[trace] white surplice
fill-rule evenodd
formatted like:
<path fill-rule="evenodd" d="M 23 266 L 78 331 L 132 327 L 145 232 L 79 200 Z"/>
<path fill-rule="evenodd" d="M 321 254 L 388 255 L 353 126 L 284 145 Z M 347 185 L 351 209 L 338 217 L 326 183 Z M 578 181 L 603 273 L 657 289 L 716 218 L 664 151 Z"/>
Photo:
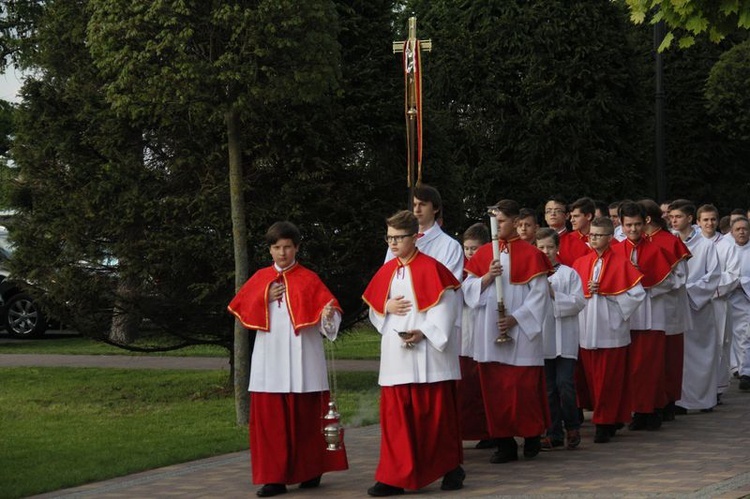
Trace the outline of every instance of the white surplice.
<path fill-rule="evenodd" d="M 692 255 L 688 263 L 687 291 L 691 310 L 692 328 L 686 329 L 684 337 L 684 358 L 682 392 L 681 399 L 675 404 L 686 409 L 708 409 L 716 406 L 717 396 L 717 378 L 718 346 L 716 325 L 713 306 L 711 302 L 717 291 L 721 278 L 721 271 L 718 254 L 714 244 L 701 236 L 698 229 L 694 228 L 693 233 L 684 241 Z"/>
<path fill-rule="evenodd" d="M 646 298 L 646 293 L 643 286 L 639 283 L 628 290 L 617 295 L 604 295 L 594 294 L 586 300 L 586 305 L 579 315 L 580 338 L 579 342 L 581 347 L 590 350 L 601 348 L 616 348 L 629 345 L 631 341 L 629 319 L 632 314 Z"/>
<path fill-rule="evenodd" d="M 547 278 L 554 293 L 554 297 L 550 302 L 543 332 L 543 350 L 545 359 L 554 359 L 560 357 L 577 360 L 579 347 L 579 314 L 586 304 L 580 277 L 576 271 L 566 265 L 559 265 L 554 273 Z"/>
<path fill-rule="evenodd" d="M 460 336 L 456 334 L 455 324 L 457 312 L 461 307 L 460 294 L 451 288 L 445 290 L 438 304 L 423 312 L 417 311 L 411 276 L 411 268 L 407 265 L 400 268 L 390 283 L 389 298 L 401 295 L 413 304 L 411 310 L 403 316 L 388 313 L 381 315 L 370 309 L 369 316 L 371 322 L 381 335 L 381 355 L 379 381 L 380 386 L 390 386 L 413 383 L 430 383 L 461 378 L 458 359 Z M 415 344 L 413 348 L 405 348 L 404 343 L 396 332 L 419 329 L 425 334 L 425 339 Z"/>
<path fill-rule="evenodd" d="M 449 269 L 460 283 L 463 278 L 464 255 L 463 249 L 460 243 L 449 235 L 445 233 L 439 225 L 435 223 L 418 238 L 416 242 L 416 247 L 423 253 L 435 259 Z M 384 262 L 388 262 L 396 256 L 389 250 L 386 255 Z"/>
<path fill-rule="evenodd" d="M 729 386 L 730 368 L 730 354 L 732 342 L 732 327 L 729 318 L 729 297 L 739 284 L 740 262 L 735 246 L 734 239 L 730 236 L 724 236 L 718 232 L 711 238 L 706 238 L 713 243 L 717 249 L 721 271 L 721 278 L 717 292 L 712 301 L 717 331 L 717 343 L 719 358 L 717 365 L 717 387 L 719 393 L 723 393 Z"/>
<path fill-rule="evenodd" d="M 740 264 L 740 273 L 739 284 L 729 297 L 729 314 L 733 333 L 731 363 L 732 370 L 738 371 L 740 375 L 750 376 L 750 242 L 743 246 L 735 245 Z"/>
<path fill-rule="evenodd" d="M 288 393 L 300 393 L 324 391 L 329 389 L 328 375 L 321 333 L 331 340 L 336 340 L 341 319 L 337 310 L 330 325 L 325 327 L 320 323 L 300 329 L 299 334 L 295 336 L 284 295 L 280 300 L 273 300 L 269 305 L 270 332 L 257 331 L 252 355 L 249 390 L 253 392 Z"/>
<path fill-rule="evenodd" d="M 484 291 L 481 290 L 481 277 L 469 275 L 463 283 L 464 300 L 467 305 L 475 311 L 473 338 L 474 348 L 473 358 L 478 362 L 497 362 L 517 366 L 544 366 L 542 330 L 549 301 L 549 286 L 546 275 L 538 275 L 525 284 L 513 284 L 509 283 L 510 263 L 508 252 L 500 252 L 500 263 L 504 269 L 501 277 L 506 315 L 513 315 L 519 324 L 508 330 L 508 335 L 514 340 L 497 344 L 498 330 L 497 292 L 494 279 Z"/>

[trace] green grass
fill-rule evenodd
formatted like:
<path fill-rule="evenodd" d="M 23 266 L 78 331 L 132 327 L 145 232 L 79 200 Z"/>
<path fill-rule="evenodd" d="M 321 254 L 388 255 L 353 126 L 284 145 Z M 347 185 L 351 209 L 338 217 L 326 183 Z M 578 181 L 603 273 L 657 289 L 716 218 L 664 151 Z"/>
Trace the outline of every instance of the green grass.
<path fill-rule="evenodd" d="M 247 429 L 235 426 L 233 398 L 226 388 L 227 374 L 217 371 L 166 371 L 81 368 L 1 368 L 0 373 L 0 426 L 2 430 L 2 450 L 0 454 L 0 498 L 23 497 L 150 469 L 248 448 Z M 355 423 L 368 424 L 377 422 L 378 391 L 376 372 L 338 373 L 339 394 L 337 399 L 344 424 L 350 427 Z"/>
<path fill-rule="evenodd" d="M 78 336 L 61 336 L 50 333 L 47 337 L 31 340 L 12 340 L 0 344 L 0 354 L 50 354 L 79 355 L 145 355 L 226 357 L 228 353 L 226 349 L 216 346 L 207 345 L 193 346 L 170 352 L 147 354 L 132 352 L 90 339 Z M 336 359 L 378 359 L 380 352 L 380 336 L 372 327 L 362 326 L 341 333 L 338 339 L 334 343 L 326 342 L 326 348 L 332 348 Z"/>
<path fill-rule="evenodd" d="M 335 342 L 325 342 L 327 350 L 331 348 L 336 359 L 362 359 L 375 360 L 380 358 L 380 347 L 381 335 L 373 328 L 368 326 L 354 329 L 341 333 Z"/>

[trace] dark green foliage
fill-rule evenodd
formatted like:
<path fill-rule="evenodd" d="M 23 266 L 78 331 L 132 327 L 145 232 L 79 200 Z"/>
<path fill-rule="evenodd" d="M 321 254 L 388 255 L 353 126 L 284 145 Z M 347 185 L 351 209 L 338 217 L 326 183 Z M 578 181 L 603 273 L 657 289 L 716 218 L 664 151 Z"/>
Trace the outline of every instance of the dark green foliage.
<path fill-rule="evenodd" d="M 411 2 L 342 0 L 299 2 L 284 0 L 214 2 L 180 1 L 81 0 L 16 2 L 7 21 L 20 23 L 5 51 L 39 71 L 27 82 L 18 116 L 14 157 L 22 172 L 12 200 L 20 210 L 13 232 L 19 251 L 14 271 L 48 290 L 56 313 L 93 336 L 108 332 L 115 302 L 133 311 L 142 329 L 174 333 L 177 343 L 203 341 L 231 344 L 231 319 L 224 309 L 233 292 L 233 254 L 226 114 L 235 111 L 241 119 L 241 153 L 250 273 L 271 263 L 263 236 L 269 224 L 285 218 L 297 224 L 304 234 L 300 261 L 319 272 L 343 304 L 347 323 L 362 315 L 361 291 L 384 257 L 384 218 L 407 205 L 403 79 L 400 56 L 391 53 L 391 41 L 405 38 L 406 16 L 418 15 L 418 36 L 434 40 L 434 51 L 424 55 L 424 181 L 438 187 L 445 201 L 445 230 L 457 236 L 473 221 L 486 219 L 483 208 L 505 196 L 538 208 L 549 195 L 560 194 L 571 200 L 583 195 L 609 200 L 653 196 L 653 59 L 650 30 L 631 26 L 622 3 L 588 0 L 543 2 L 416 0 Z M 747 189 L 746 144 L 730 142 L 707 126 L 703 86 L 724 45 L 667 54 L 669 194 L 719 204 L 739 204 Z M 728 105 L 711 111 L 722 134 L 741 115 L 723 115 Z M 741 98 L 742 85 L 721 91 L 722 98 Z"/>
<path fill-rule="evenodd" d="M 750 40 L 746 40 L 723 53 L 711 69 L 706 88 L 706 98 L 708 102 L 708 111 L 714 121 L 714 128 L 720 133 L 728 138 L 750 143 L 750 91 Z"/>
<path fill-rule="evenodd" d="M 747 191 L 750 186 L 750 171 L 747 167 L 747 159 L 750 155 L 750 143 L 729 139 L 715 130 L 707 110 L 709 103 L 704 92 L 712 69 L 723 52 L 737 42 L 732 37 L 718 44 L 700 40 L 688 50 L 672 51 L 665 54 L 665 79 L 667 90 L 667 157 L 669 188 L 669 198 L 684 197 L 692 200 L 698 205 L 709 202 L 715 204 L 723 212 L 747 205 Z M 727 107 L 724 111 L 726 117 L 732 113 L 736 120 L 742 120 L 747 113 L 745 107 Z M 742 99 L 747 90 L 743 88 L 734 99 Z"/>
<path fill-rule="evenodd" d="M 616 199 L 630 193 L 640 181 L 640 150 L 633 146 L 642 114 L 634 73 L 637 60 L 626 39 L 627 21 L 621 8 L 609 2 L 491 2 L 412 1 L 424 32 L 436 40 L 434 52 L 425 58 L 427 118 L 430 137 L 426 155 L 434 162 L 443 162 L 452 189 L 462 186 L 463 209 L 472 219 L 481 216 L 483 207 L 507 196 L 533 208 L 539 206 L 546 196 L 556 192 L 570 199 L 583 195 Z M 431 152 L 436 145 L 435 135 L 442 132 L 449 143 L 440 150 L 442 158 Z M 457 170 L 461 172 L 457 182 L 451 175 Z M 444 130 L 435 132 L 436 123 Z"/>
<path fill-rule="evenodd" d="M 101 91 L 104 81 L 92 63 L 83 39 L 88 18 L 83 5 L 51 3 L 35 34 L 40 56 L 34 62 L 45 70 L 38 79 L 29 79 L 23 90 L 24 100 L 18 111 L 18 135 L 13 153 L 23 173 L 14 199 L 21 213 L 13 220 L 12 235 L 17 246 L 13 271 L 45 289 L 53 315 L 93 337 L 107 337 L 116 301 L 146 329 L 177 334 L 176 344 L 207 341 L 230 345 L 230 319 L 222 310 L 231 294 L 227 240 L 229 221 L 226 215 L 225 178 L 212 173 L 220 156 L 214 137 L 204 131 L 196 136 L 183 120 L 174 119 L 174 140 L 158 141 L 154 132 L 113 111 Z"/>

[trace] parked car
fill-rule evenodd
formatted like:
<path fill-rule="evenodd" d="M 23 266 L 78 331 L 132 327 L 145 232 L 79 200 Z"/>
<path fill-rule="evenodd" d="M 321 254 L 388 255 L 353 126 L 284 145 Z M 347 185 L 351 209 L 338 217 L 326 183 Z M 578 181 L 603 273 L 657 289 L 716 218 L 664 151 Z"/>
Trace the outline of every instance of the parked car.
<path fill-rule="evenodd" d="M 26 338 L 39 337 L 46 332 L 48 324 L 47 320 L 38 302 L 25 291 L 24 285 L 11 277 L 8 268 L 8 262 L 12 253 L 12 248 L 7 244 L 6 231 L 0 226 L 0 327 L 4 327 L 8 334 L 13 337 Z"/>

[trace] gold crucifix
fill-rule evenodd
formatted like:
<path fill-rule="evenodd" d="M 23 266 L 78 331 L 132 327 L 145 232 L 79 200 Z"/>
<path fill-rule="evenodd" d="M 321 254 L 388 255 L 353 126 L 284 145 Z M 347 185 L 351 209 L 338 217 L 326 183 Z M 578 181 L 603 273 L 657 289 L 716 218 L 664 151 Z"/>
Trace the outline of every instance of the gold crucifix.
<path fill-rule="evenodd" d="M 412 191 L 415 186 L 421 183 L 422 179 L 422 94 L 421 71 L 421 51 L 432 51 L 432 40 L 421 40 L 417 39 L 416 17 L 409 17 L 409 33 L 407 41 L 393 41 L 393 53 L 403 53 L 403 64 L 405 80 L 405 114 L 407 130 L 407 187 Z M 412 199 L 410 191 L 409 205 L 410 207 Z"/>

